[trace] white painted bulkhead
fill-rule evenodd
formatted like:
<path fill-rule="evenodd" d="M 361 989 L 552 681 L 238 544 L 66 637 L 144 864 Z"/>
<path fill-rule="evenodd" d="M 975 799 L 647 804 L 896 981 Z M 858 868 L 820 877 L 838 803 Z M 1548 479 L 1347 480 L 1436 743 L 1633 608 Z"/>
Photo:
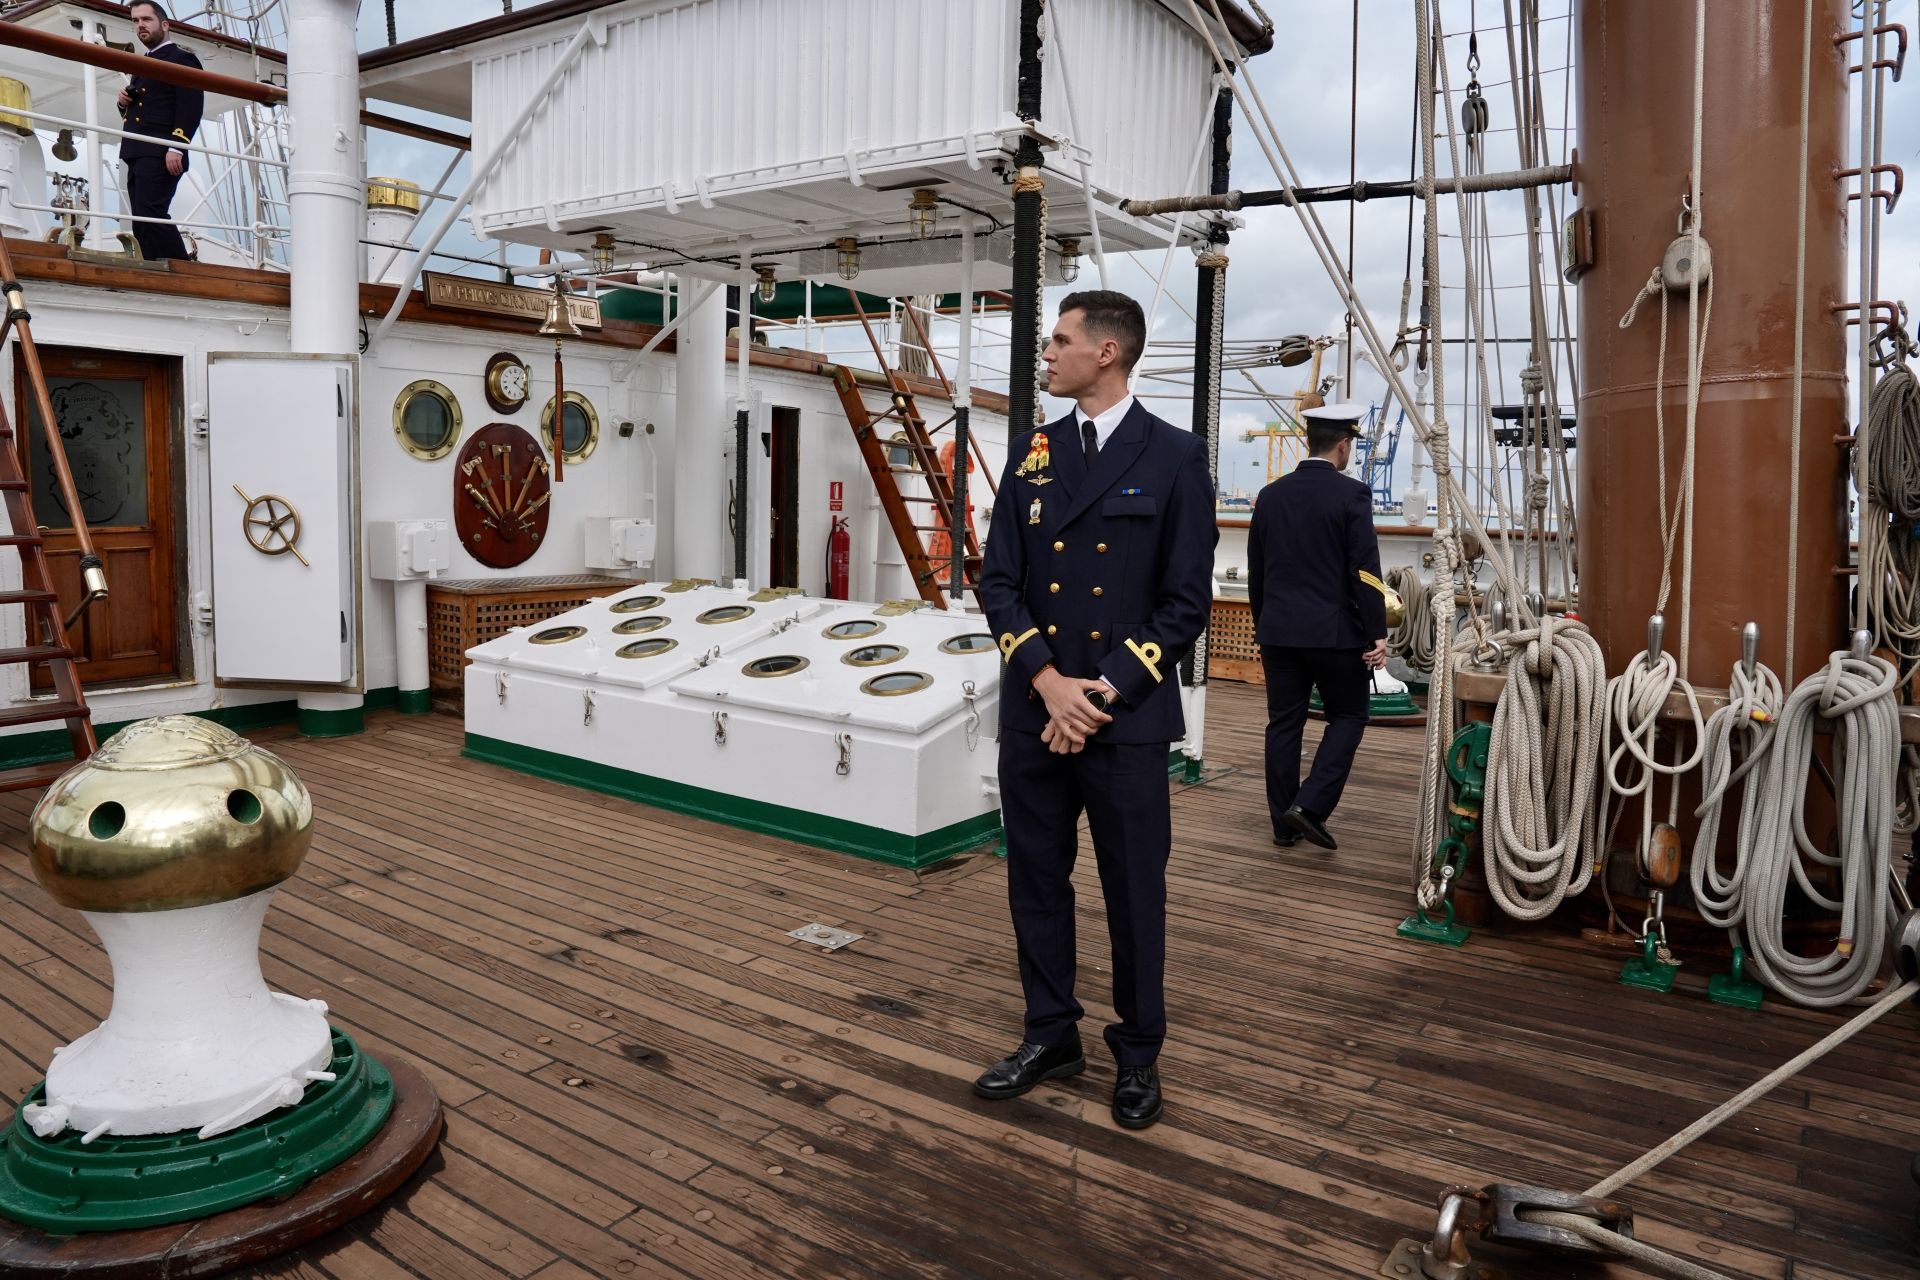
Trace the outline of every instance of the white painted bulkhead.
<path fill-rule="evenodd" d="M 215 352 L 287 353 L 288 314 L 283 308 L 43 282 L 29 286 L 38 344 L 178 359 L 172 438 L 178 498 L 175 535 L 180 541 L 180 676 L 136 686 L 89 689 L 96 724 L 288 699 L 285 689 L 215 687 L 212 636 L 201 607 L 245 609 L 249 601 L 222 597 L 211 568 L 213 540 L 242 538 L 239 525 L 213 527 L 209 449 L 202 432 L 247 431 L 248 420 L 208 422 L 208 361 Z M 679 370 L 674 357 L 581 340 L 566 347 L 566 380 L 598 410 L 601 438 L 589 459 L 569 464 L 554 494 L 548 537 L 530 560 L 507 569 L 488 568 L 455 546 L 448 578 L 520 577 L 587 573 L 586 522 L 593 517 L 650 516 L 659 526 L 653 576 L 677 575 L 673 530 L 677 505 L 693 502 L 725 518 L 728 492 L 692 493 L 673 485 L 677 448 L 701 448 L 724 458 L 732 439 L 731 413 L 696 440 L 681 440 L 676 415 Z M 358 510 L 361 523 L 452 518 L 457 451 L 427 462 L 403 451 L 393 431 L 393 402 L 407 384 L 426 377 L 442 383 L 458 397 L 463 439 L 491 421 L 510 422 L 538 435 L 541 409 L 551 395 L 551 345 L 534 335 L 408 321 L 400 324 L 377 357 L 359 358 Z M 860 582 L 859 548 L 893 541 L 871 497 L 872 484 L 828 377 L 755 363 L 751 376 L 757 403 L 800 410 L 798 585 L 824 595 L 829 492 L 838 483 L 853 522 L 855 586 Z M 398 680 L 392 583 L 371 579 L 363 550 L 359 569 L 362 606 L 359 637 L 367 690 L 393 689 Z M 532 395 L 516 414 L 495 414 L 485 401 L 485 361 L 496 351 L 513 351 L 533 370 Z M 974 431 L 996 473 L 1005 456 L 1005 420 L 975 408 Z M 16 703 L 29 697 L 24 666 L 0 672 L 0 699 Z M 0 613 L 0 643 L 25 644 L 20 611 Z M 750 463 L 757 477 L 749 487 L 765 495 L 769 460 L 756 434 Z M 757 506 L 750 513 L 750 547 L 770 539 L 770 512 Z M 992 498 L 978 482 L 973 489 L 974 520 L 984 529 Z M 19 586 L 19 560 L 0 557 L 0 583 Z M 10 354 L 0 356 L 0 375 L 10 387 L 15 374 Z M 725 403 L 733 401 L 733 366 L 728 363 Z M 254 408 L 264 421 L 277 411 L 268 401 Z"/>

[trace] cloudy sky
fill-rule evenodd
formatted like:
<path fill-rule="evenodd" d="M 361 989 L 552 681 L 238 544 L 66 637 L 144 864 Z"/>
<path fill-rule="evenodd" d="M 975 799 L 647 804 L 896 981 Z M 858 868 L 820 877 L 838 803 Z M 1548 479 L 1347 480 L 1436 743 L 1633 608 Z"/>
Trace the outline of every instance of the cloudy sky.
<path fill-rule="evenodd" d="M 1256 81 L 1305 184 L 1345 182 L 1351 164 L 1364 179 L 1408 176 L 1413 104 L 1411 6 L 1401 0 L 1360 0 L 1364 20 L 1356 64 L 1351 7 L 1326 0 L 1266 0 L 1282 36 L 1275 50 L 1251 63 Z M 1344 309 L 1290 210 L 1247 210 L 1231 244 L 1226 329 L 1229 342 L 1252 343 L 1293 333 L 1339 335 Z M 1408 262 L 1408 203 L 1380 200 L 1359 206 L 1317 205 L 1324 226 L 1344 256 L 1352 216 L 1352 267 L 1358 291 L 1383 332 L 1396 328 Z M 1492 116 L 1484 165 L 1490 171 L 1518 165 L 1501 0 L 1443 0 L 1441 12 L 1456 103 L 1466 81 L 1471 28 L 1479 22 L 1480 77 Z M 1527 264 L 1522 199 L 1512 194 L 1486 198 L 1491 261 L 1488 326 L 1509 337 L 1525 336 Z M 1253 489 L 1262 481 L 1266 445 L 1242 437 L 1275 417 L 1246 376 L 1227 376 L 1221 461 L 1221 487 Z M 1572 0 L 1541 0 L 1543 88 L 1556 151 L 1568 144 Z M 1902 211 L 1884 224 L 1882 294 L 1920 302 L 1920 218 Z M 404 41 L 497 13 L 495 0 L 398 0 L 397 37 Z M 378 132 L 370 136 L 369 172 L 433 181 L 447 153 L 429 145 Z M 1189 343 L 1195 272 L 1189 254 L 1176 254 L 1152 334 L 1157 343 Z M 1889 89 L 1886 159 L 1920 167 L 1920 120 L 1912 78 Z M 1463 253 L 1450 203 L 1444 206 L 1442 266 L 1446 331 L 1457 338 L 1463 330 Z M 1246 189 L 1275 186 L 1274 176 L 1242 119 L 1237 117 L 1233 185 Z M 1114 256 L 1108 267 L 1112 286 L 1151 299 L 1162 255 Z M 1489 370 L 1495 404 L 1514 400 L 1521 346 L 1494 347 Z M 1160 415 L 1184 424 L 1192 413 L 1182 386 L 1149 380 L 1139 388 Z M 1464 351 L 1454 347 L 1447 371 L 1451 417 L 1457 426 L 1468 413 L 1460 398 L 1473 389 Z M 363 0 L 358 31 L 363 50 L 387 43 L 385 4 Z M 1284 396 L 1303 387 L 1305 370 L 1252 369 L 1263 391 Z M 1157 345 L 1147 364 L 1166 370 L 1191 364 L 1191 350 Z M 1354 379 L 1353 398 L 1377 401 L 1384 385 L 1362 364 Z M 445 243 L 451 252 L 492 255 L 459 225 Z M 1894 0 L 1891 19 L 1920 27 L 1920 0 Z M 1397 472 L 1403 484 L 1413 452 L 1410 442 L 1401 449 Z M 533 252 L 515 248 L 511 261 L 531 261 Z M 1079 286 L 1098 282 L 1088 262 Z M 1439 164 L 1450 171 L 1443 141 Z"/>

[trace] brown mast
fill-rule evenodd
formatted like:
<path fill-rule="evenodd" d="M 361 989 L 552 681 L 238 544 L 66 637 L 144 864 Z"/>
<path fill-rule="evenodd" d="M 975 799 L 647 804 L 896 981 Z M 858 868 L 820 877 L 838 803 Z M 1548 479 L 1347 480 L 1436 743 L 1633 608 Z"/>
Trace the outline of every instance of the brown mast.
<path fill-rule="evenodd" d="M 1748 620 L 1762 627 L 1761 659 L 1785 677 L 1788 547 L 1803 6 L 1796 0 L 1710 4 L 1706 37 L 1701 234 L 1712 250 L 1713 315 L 1703 360 L 1697 427 L 1690 678 L 1701 686 L 1725 687 Z M 1581 611 L 1616 675 L 1644 645 L 1662 574 L 1655 417 L 1660 299 L 1650 296 L 1626 331 L 1618 323 L 1675 237 L 1690 177 L 1695 5 L 1677 0 L 1581 0 L 1578 13 L 1576 189 L 1580 208 L 1593 214 L 1594 266 L 1579 280 L 1579 588 Z M 1847 57 L 1833 42 L 1847 30 L 1847 0 L 1817 0 L 1812 30 L 1799 525 L 1795 679 L 1803 678 L 1846 642 L 1845 583 L 1832 570 L 1846 563 L 1845 452 L 1833 439 L 1848 429 L 1844 318 L 1833 310 L 1850 299 L 1845 280 L 1845 190 L 1833 175 L 1846 165 Z M 1669 507 L 1678 491 L 1685 443 L 1687 294 L 1669 293 L 1665 397 Z M 1677 541 L 1665 647 L 1678 654 L 1683 609 Z"/>

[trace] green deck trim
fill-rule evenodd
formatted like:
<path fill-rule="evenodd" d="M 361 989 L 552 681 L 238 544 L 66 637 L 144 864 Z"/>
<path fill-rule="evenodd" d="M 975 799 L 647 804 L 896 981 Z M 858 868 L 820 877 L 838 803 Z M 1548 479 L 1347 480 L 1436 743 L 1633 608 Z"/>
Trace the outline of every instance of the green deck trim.
<path fill-rule="evenodd" d="M 396 707 L 403 714 L 413 715 L 428 714 L 432 709 L 431 691 L 426 689 L 419 690 L 396 690 Z"/>
<path fill-rule="evenodd" d="M 997 810 L 915 837 L 872 826 L 667 780 L 467 732 L 463 752 L 468 757 L 637 802 L 799 842 L 909 868 L 923 868 L 999 838 L 1002 829 Z"/>
<path fill-rule="evenodd" d="M 357 707 L 333 710 L 298 708 L 296 716 L 297 731 L 302 737 L 323 738 L 357 735 L 365 730 L 365 705 Z"/>
<path fill-rule="evenodd" d="M 209 720 L 240 733 L 294 721 L 299 713 L 295 700 L 274 701 L 212 708 L 182 713 Z M 0 736 L 0 769 L 48 762 L 71 757 L 66 730 L 57 730 Z M 398 689 L 387 687 L 366 692 L 364 705 L 367 710 L 389 708 L 398 705 Z M 104 743 L 121 729 L 136 721 L 124 721 L 95 723 L 97 741 Z"/>

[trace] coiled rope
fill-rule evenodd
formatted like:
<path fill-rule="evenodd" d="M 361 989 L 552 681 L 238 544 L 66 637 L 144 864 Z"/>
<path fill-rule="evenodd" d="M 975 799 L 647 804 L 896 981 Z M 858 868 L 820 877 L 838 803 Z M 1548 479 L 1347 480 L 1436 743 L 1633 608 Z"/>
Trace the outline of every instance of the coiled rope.
<path fill-rule="evenodd" d="M 1417 571 L 1409 566 L 1397 566 L 1387 571 L 1386 580 L 1404 603 L 1401 624 L 1391 630 L 1388 637 L 1389 651 L 1400 658 L 1413 670 L 1428 672 L 1433 671 L 1436 648 L 1432 601 Z"/>
<path fill-rule="evenodd" d="M 1485 786 L 1481 830 L 1486 876 L 1492 897 L 1508 915 L 1521 920 L 1544 919 L 1569 895 L 1583 891 L 1592 877 L 1600 841 L 1597 790 L 1607 686 L 1604 659 L 1596 640 L 1582 623 L 1548 615 L 1535 626 L 1511 630 L 1488 639 L 1503 651 L 1507 681 L 1495 710 Z M 1471 649 L 1471 642 L 1461 645 L 1461 658 Z"/>
<path fill-rule="evenodd" d="M 1704 734 L 1703 801 L 1694 811 L 1701 824 L 1692 851 L 1690 877 L 1695 905 L 1703 919 L 1720 928 L 1735 928 L 1743 921 L 1747 906 L 1744 890 L 1748 864 L 1759 839 L 1764 800 L 1762 792 L 1768 771 L 1760 768 L 1773 744 L 1784 697 L 1779 677 L 1767 666 L 1756 663 L 1751 671 L 1741 662 L 1732 669 L 1728 702 L 1711 715 Z M 1722 877 L 1715 859 L 1726 796 L 1737 786 L 1744 788 L 1732 873 Z"/>
<path fill-rule="evenodd" d="M 1894 910 L 1890 895 L 1891 838 L 1900 737 L 1894 666 L 1876 655 L 1856 656 L 1835 652 L 1825 668 L 1796 687 L 1781 711 L 1763 785 L 1748 795 L 1758 813 L 1746 869 L 1744 928 L 1754 969 L 1760 980 L 1795 1003 L 1826 1008 L 1857 999 L 1877 974 L 1883 957 Z M 1830 857 L 1808 838 L 1805 821 L 1805 800 L 1817 718 L 1831 722 L 1838 852 Z M 1790 951 L 1783 936 L 1788 881 L 1792 880 L 1815 905 L 1839 915 L 1839 939 L 1828 954 L 1807 958 Z M 1807 872 L 1808 865 L 1840 868 L 1840 898 L 1831 899 Z"/>

